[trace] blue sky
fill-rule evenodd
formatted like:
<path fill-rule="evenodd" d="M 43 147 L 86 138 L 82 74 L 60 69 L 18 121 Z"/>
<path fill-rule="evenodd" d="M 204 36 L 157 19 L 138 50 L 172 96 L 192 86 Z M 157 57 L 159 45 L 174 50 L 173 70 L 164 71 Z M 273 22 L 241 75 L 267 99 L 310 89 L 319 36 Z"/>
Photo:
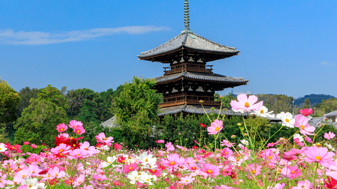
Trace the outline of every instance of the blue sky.
<path fill-rule="evenodd" d="M 66 85 L 68 89 L 89 88 L 99 92 L 111 88 L 115 89 L 126 81 L 132 80 L 132 76 L 157 77 L 163 74 L 164 64 L 137 60 L 137 55 L 158 46 L 176 36 L 184 29 L 183 16 L 183 0 L 158 1 L 152 0 L 143 1 L 137 0 L 91 1 L 71 1 L 67 0 L 49 1 L 23 1 L 1 0 L 0 5 L 0 77 L 5 80 L 17 91 L 24 87 L 41 88 L 50 84 L 58 88 Z M 190 27 L 193 32 L 215 42 L 241 50 L 241 55 L 209 63 L 213 66 L 215 73 L 236 77 L 244 77 L 250 80 L 249 85 L 234 88 L 234 93 L 249 92 L 256 94 L 266 93 L 281 94 L 298 97 L 311 93 L 337 95 L 336 81 L 337 77 L 337 1 L 295 1 L 291 0 L 275 1 L 256 1 L 190 0 Z M 219 93 L 228 93 L 230 89 Z"/>

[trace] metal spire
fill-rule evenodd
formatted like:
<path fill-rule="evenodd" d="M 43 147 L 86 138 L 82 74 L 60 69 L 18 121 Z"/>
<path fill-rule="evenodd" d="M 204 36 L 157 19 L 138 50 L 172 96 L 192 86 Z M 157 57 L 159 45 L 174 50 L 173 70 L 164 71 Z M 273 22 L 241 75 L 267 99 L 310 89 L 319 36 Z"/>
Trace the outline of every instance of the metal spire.
<path fill-rule="evenodd" d="M 193 33 L 192 32 L 189 27 L 190 20 L 189 17 L 189 4 L 188 0 L 183 0 L 185 1 L 184 4 L 184 21 L 185 27 L 184 31 L 181 32 L 189 32 Z"/>

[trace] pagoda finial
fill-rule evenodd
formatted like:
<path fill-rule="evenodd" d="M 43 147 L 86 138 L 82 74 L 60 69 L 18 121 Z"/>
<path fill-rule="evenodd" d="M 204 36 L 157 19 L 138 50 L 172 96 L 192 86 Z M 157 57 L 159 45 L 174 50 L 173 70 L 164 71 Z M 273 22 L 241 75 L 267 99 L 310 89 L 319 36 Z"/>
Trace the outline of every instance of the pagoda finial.
<path fill-rule="evenodd" d="M 181 32 L 192 32 L 189 27 L 190 20 L 189 17 L 189 4 L 188 0 L 183 0 L 185 1 L 184 4 L 184 21 L 185 27 L 184 31 Z"/>

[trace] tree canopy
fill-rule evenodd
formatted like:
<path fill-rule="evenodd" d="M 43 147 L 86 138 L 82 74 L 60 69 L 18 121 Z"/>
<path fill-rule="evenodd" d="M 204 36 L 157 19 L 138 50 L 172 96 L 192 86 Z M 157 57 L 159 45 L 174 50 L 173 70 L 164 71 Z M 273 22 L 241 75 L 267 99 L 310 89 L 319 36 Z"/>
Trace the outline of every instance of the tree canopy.
<path fill-rule="evenodd" d="M 15 121 L 16 117 L 16 108 L 19 104 L 21 99 L 18 93 L 12 88 L 10 86 L 6 81 L 2 80 L 0 82 L 0 123 L 5 123 Z"/>

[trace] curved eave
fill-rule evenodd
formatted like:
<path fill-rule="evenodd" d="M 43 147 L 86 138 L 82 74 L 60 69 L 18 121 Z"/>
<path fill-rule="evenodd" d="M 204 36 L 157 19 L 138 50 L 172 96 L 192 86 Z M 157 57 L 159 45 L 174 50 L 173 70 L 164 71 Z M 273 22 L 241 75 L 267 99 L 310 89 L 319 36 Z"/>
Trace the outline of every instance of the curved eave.
<path fill-rule="evenodd" d="M 173 50 L 168 51 L 148 56 L 144 55 L 138 55 L 136 56 L 140 59 L 138 60 L 146 60 L 154 62 L 169 63 L 170 63 L 170 59 L 169 61 L 168 56 L 172 56 L 176 53 L 183 50 L 186 51 L 195 53 L 204 54 L 205 56 L 206 62 L 213 61 L 230 57 L 236 55 L 240 52 L 239 50 L 229 51 L 223 52 L 225 51 L 216 51 L 201 49 L 197 49 L 185 46 L 186 45 L 183 45 Z"/>
<path fill-rule="evenodd" d="M 249 80 L 237 81 L 223 81 L 218 80 L 206 79 L 193 78 L 184 76 L 179 76 L 181 77 L 173 78 L 168 80 L 156 82 L 156 85 L 161 85 L 171 83 L 178 82 L 182 80 L 183 79 L 189 81 L 205 82 L 210 83 L 215 83 L 221 85 L 221 84 L 226 85 L 231 85 L 231 87 L 234 87 L 243 85 L 247 85 L 247 84 Z"/>

